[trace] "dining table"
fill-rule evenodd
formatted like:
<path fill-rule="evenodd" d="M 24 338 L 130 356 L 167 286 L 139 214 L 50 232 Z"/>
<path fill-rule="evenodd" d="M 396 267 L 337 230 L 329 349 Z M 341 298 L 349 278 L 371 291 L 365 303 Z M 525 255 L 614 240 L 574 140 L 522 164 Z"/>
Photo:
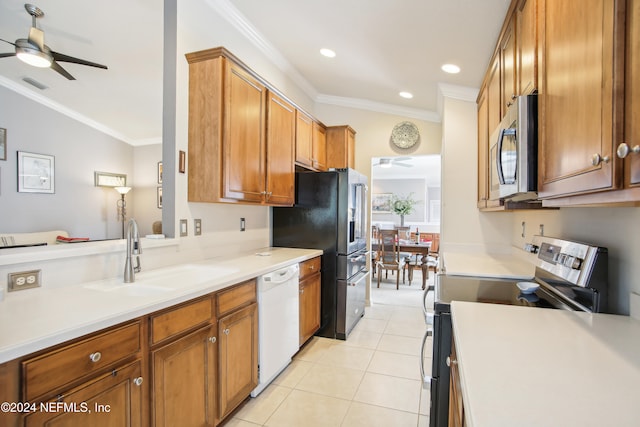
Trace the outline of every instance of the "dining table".
<path fill-rule="evenodd" d="M 397 243 L 398 244 L 399 252 L 404 253 L 410 253 L 420 258 L 420 266 L 422 270 L 422 289 L 424 290 L 426 286 L 426 282 L 428 278 L 428 255 L 432 245 L 432 241 L 421 241 L 417 242 L 412 240 L 404 239 L 399 239 Z M 378 251 L 378 242 L 372 242 L 372 251 Z"/>

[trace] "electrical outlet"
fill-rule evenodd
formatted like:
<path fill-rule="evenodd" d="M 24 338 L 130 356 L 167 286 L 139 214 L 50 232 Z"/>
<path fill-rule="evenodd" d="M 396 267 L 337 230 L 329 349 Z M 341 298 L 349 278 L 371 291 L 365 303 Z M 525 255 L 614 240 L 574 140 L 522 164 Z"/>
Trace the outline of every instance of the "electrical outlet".
<path fill-rule="evenodd" d="M 31 270 L 33 271 L 28 271 L 12 273 L 8 273 L 8 290 L 9 292 L 39 287 L 41 286 L 41 270 Z"/>
<path fill-rule="evenodd" d="M 201 223 L 201 219 L 194 219 L 194 235 L 196 236 L 200 236 L 202 233 Z"/>

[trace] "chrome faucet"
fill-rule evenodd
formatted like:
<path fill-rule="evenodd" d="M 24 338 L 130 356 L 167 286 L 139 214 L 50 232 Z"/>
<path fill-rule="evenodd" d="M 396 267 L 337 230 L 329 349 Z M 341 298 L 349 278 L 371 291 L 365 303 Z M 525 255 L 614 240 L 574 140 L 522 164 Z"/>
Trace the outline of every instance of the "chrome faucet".
<path fill-rule="evenodd" d="M 126 230 L 126 238 L 127 242 L 126 249 L 126 259 L 124 273 L 124 283 L 133 283 L 135 280 L 135 274 L 141 271 L 140 259 L 139 256 L 142 252 L 142 248 L 137 223 L 132 217 L 128 222 Z M 134 268 L 132 261 L 132 256 L 136 255 L 136 265 Z"/>

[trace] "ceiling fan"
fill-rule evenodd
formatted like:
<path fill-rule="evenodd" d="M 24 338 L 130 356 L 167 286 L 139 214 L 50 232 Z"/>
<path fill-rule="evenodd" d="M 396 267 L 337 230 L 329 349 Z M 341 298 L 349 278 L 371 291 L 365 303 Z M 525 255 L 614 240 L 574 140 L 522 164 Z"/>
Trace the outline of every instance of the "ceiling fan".
<path fill-rule="evenodd" d="M 75 80 L 75 78 L 60 65 L 59 62 L 66 62 L 106 69 L 107 66 L 62 54 L 51 50 L 48 46 L 44 44 L 44 32 L 36 27 L 36 19 L 44 16 L 44 12 L 39 8 L 31 4 L 24 4 L 26 10 L 32 17 L 32 25 L 27 39 L 22 38 L 18 39 L 13 43 L 3 39 L 0 40 L 15 46 L 15 52 L 11 53 L 0 53 L 0 58 L 15 56 L 27 64 L 37 67 L 44 68 L 49 67 L 69 80 Z"/>
<path fill-rule="evenodd" d="M 405 167 L 413 167 L 413 164 L 403 163 L 403 161 L 410 160 L 412 157 L 393 157 L 391 158 L 380 158 L 378 162 L 373 164 L 373 166 L 379 166 L 383 168 L 389 168 L 395 165 Z"/>

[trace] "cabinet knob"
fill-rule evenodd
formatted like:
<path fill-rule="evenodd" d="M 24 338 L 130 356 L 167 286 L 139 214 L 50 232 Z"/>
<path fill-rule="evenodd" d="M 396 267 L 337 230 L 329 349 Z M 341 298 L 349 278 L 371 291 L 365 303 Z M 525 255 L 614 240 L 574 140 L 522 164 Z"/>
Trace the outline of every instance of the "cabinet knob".
<path fill-rule="evenodd" d="M 449 355 L 446 359 L 446 365 L 450 367 L 452 365 L 456 365 L 457 363 L 458 362 L 454 359 L 451 359 L 451 358 Z"/>
<path fill-rule="evenodd" d="M 225 335 L 229 335 L 230 331 L 227 327 L 226 329 L 223 330 L 223 332 Z"/>
<path fill-rule="evenodd" d="M 303 294 L 304 293 L 304 289 L 299 289 L 299 294 Z"/>
<path fill-rule="evenodd" d="M 610 156 L 604 156 L 604 157 L 597 153 L 592 156 L 591 162 L 593 166 L 597 166 L 601 164 L 602 163 L 609 163 L 611 159 Z"/>
<path fill-rule="evenodd" d="M 629 145 L 623 142 L 623 143 L 619 144 L 616 153 L 619 158 L 624 159 L 630 152 L 636 154 L 640 153 L 640 145 L 636 145 L 630 149 Z"/>
<path fill-rule="evenodd" d="M 138 377 L 134 379 L 133 382 L 136 386 L 141 386 L 143 382 L 143 378 L 142 377 Z"/>
<path fill-rule="evenodd" d="M 96 363 L 101 360 L 101 353 L 99 352 L 95 352 L 91 354 L 90 353 L 89 357 L 91 361 L 91 362 Z"/>
<path fill-rule="evenodd" d="M 511 100 L 515 100 L 517 97 L 517 95 L 516 94 L 512 94 L 511 96 Z"/>
<path fill-rule="evenodd" d="M 218 339 L 214 336 L 211 337 L 210 336 L 208 340 L 212 343 L 215 343 L 217 340 Z"/>

